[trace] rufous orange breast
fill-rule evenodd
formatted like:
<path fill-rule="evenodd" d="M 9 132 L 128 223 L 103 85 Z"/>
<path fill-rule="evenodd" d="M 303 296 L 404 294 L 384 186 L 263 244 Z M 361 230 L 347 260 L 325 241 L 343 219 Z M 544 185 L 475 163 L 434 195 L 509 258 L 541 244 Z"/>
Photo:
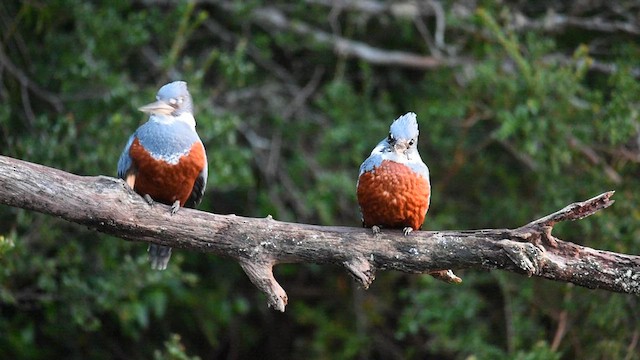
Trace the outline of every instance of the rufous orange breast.
<path fill-rule="evenodd" d="M 363 172 L 358 179 L 357 196 L 359 201 L 365 227 L 378 226 L 389 228 L 399 228 L 410 227 L 415 230 L 420 229 L 425 218 L 426 213 L 429 207 L 430 191 L 429 180 L 415 172 L 407 166 L 390 160 L 383 160 L 380 165 L 369 171 Z"/>
<path fill-rule="evenodd" d="M 180 158 L 177 164 L 171 164 L 167 162 L 153 158 L 149 152 L 142 146 L 137 138 L 132 142 L 129 152 L 138 169 L 134 190 L 140 194 L 148 194 L 153 200 L 170 205 L 179 200 L 182 207 L 191 194 L 195 181 L 203 169 L 206 159 L 205 150 L 201 142 L 197 142 L 192 145 L 191 150 Z"/>

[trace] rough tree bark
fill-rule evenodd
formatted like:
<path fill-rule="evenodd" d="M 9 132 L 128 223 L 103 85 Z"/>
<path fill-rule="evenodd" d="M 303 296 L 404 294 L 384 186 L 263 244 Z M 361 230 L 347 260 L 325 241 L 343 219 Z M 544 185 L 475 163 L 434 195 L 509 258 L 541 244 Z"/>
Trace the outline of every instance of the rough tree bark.
<path fill-rule="evenodd" d="M 386 231 L 375 237 L 369 229 L 322 226 L 280 222 L 270 218 L 249 218 L 230 215 L 220 215 L 184 208 L 171 217 L 169 207 L 159 204 L 150 206 L 121 180 L 103 176 L 80 176 L 40 165 L 0 156 L 0 203 L 53 215 L 127 240 L 149 242 L 230 257 L 238 261 L 253 283 L 267 295 L 269 305 L 283 312 L 288 296 L 274 278 L 271 268 L 278 263 L 330 263 L 344 266 L 365 289 L 372 283 L 377 269 L 390 269 L 411 273 L 424 273 L 430 270 L 471 268 L 476 269 L 498 269 L 617 292 L 640 294 L 640 257 L 592 249 L 556 239 L 550 233 L 556 222 L 581 219 L 611 205 L 613 192 L 608 192 L 585 201 L 572 204 L 552 214 L 515 229 L 489 229 L 465 231 L 415 231 L 409 236 L 403 236 L 400 231 Z"/>

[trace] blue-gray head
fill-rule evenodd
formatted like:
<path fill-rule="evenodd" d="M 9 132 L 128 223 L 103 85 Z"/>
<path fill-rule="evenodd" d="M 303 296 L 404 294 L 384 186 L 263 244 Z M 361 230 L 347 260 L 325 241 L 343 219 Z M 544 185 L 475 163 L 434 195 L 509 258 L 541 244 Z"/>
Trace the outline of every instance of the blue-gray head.
<path fill-rule="evenodd" d="M 146 105 L 139 108 L 140 111 L 151 114 L 164 115 L 171 115 L 177 117 L 184 114 L 193 114 L 193 106 L 192 99 L 187 87 L 187 83 L 183 81 L 175 81 L 162 86 L 159 90 L 156 96 L 157 101 Z"/>
<path fill-rule="evenodd" d="M 417 121 L 415 113 L 409 112 L 395 120 L 391 125 L 388 137 L 380 141 L 372 151 L 370 156 L 364 161 L 360 168 L 360 175 L 364 172 L 373 170 L 386 160 L 404 164 L 428 179 L 429 175 L 428 168 L 423 162 L 417 149 L 418 135 L 419 134 Z"/>
<path fill-rule="evenodd" d="M 408 112 L 397 119 L 391 124 L 389 135 L 383 142 L 385 145 L 385 151 L 389 152 L 393 151 L 399 154 L 407 155 L 412 152 L 417 151 L 417 145 L 419 132 L 416 118 L 416 114 L 412 112 Z"/>

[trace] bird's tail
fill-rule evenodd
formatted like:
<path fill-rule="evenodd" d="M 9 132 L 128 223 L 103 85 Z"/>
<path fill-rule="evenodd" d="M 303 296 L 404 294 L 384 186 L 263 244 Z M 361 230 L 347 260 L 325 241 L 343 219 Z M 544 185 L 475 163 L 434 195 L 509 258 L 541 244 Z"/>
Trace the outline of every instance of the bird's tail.
<path fill-rule="evenodd" d="M 150 244 L 148 248 L 148 257 L 151 264 L 151 268 L 155 270 L 164 270 L 166 269 L 171 256 L 172 248 L 170 247 L 153 244 Z"/>

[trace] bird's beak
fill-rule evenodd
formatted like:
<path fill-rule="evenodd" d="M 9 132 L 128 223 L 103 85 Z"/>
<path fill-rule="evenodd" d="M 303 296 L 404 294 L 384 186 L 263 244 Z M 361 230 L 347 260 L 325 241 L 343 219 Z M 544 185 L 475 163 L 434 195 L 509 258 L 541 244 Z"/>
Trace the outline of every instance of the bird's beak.
<path fill-rule="evenodd" d="M 399 141 L 394 144 L 394 150 L 398 153 L 400 154 L 404 154 L 408 148 L 407 144 L 404 142 Z"/>
<path fill-rule="evenodd" d="M 409 154 L 408 152 L 409 146 L 408 142 L 400 141 L 399 141 L 394 144 L 394 149 L 397 154 L 405 156 L 409 159 Z"/>
<path fill-rule="evenodd" d="M 157 114 L 168 115 L 174 112 L 176 110 L 172 106 L 162 100 L 158 100 L 158 101 L 148 104 L 138 108 L 138 110 L 146 113 L 153 114 Z"/>

